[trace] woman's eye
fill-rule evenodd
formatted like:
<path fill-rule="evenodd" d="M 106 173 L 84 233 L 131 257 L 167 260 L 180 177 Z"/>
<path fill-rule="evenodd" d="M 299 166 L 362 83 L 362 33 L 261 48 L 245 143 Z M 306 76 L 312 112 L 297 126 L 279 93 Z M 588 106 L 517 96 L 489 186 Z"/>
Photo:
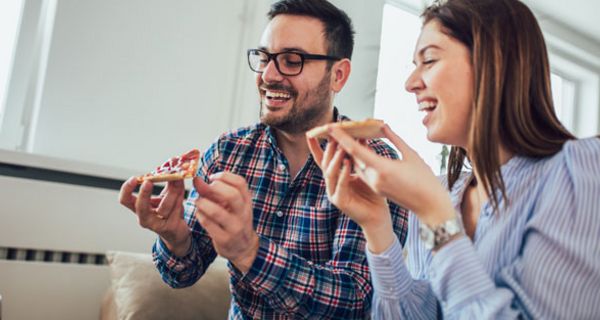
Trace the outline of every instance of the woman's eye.
<path fill-rule="evenodd" d="M 431 64 L 437 61 L 438 60 L 431 59 L 427 59 L 429 60 L 424 60 L 422 63 L 422 64 L 427 65 Z"/>

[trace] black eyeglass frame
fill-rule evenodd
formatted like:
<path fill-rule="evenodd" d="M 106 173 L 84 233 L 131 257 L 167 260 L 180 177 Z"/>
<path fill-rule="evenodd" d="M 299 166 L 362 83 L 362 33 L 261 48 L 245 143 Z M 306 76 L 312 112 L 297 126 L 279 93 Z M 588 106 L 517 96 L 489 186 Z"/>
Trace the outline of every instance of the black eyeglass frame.
<path fill-rule="evenodd" d="M 268 59 L 265 66 L 272 60 L 275 64 L 276 68 L 279 73 L 286 76 L 295 76 L 300 74 L 303 70 L 304 65 L 306 60 L 318 60 L 337 61 L 342 60 L 342 58 L 333 56 L 316 54 L 311 54 L 294 51 L 286 51 L 275 53 L 270 53 L 264 50 L 258 49 L 247 49 L 247 58 L 249 66 L 251 70 L 257 73 L 263 73 L 264 71 L 259 71 L 254 69 L 250 61 L 251 54 L 254 52 L 258 52 L 262 53 L 266 55 Z M 299 56 L 301 60 L 301 65 L 299 71 L 296 73 L 291 74 L 285 73 L 281 71 L 277 57 L 282 54 L 295 54 Z"/>

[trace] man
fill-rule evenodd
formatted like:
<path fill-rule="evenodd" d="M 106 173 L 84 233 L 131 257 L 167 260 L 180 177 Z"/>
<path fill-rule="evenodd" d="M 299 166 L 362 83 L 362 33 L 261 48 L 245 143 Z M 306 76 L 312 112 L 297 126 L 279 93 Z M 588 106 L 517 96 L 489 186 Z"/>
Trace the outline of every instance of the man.
<path fill-rule="evenodd" d="M 231 279 L 230 285 L 233 297 L 230 312 L 231 319 L 336 318 L 366 318 L 369 310 L 372 292 L 364 250 L 365 242 L 360 228 L 328 201 L 321 171 L 310 155 L 304 132 L 315 126 L 342 119 L 333 106 L 334 95 L 342 89 L 350 73 L 353 36 L 351 22 L 345 13 L 325 0 L 283 0 L 274 4 L 268 14 L 270 21 L 263 34 L 260 48 L 248 50 L 249 67 L 257 73 L 256 81 L 260 99 L 260 124 L 222 135 L 204 154 L 198 176 L 194 181 L 194 190 L 184 205 L 184 188 L 182 182 L 170 182 L 160 197 L 151 197 L 152 183 L 144 182 L 137 197 L 132 194 L 138 182 L 130 178 L 121 189 L 121 203 L 137 213 L 140 225 L 157 233 L 159 237 L 153 249 L 155 262 L 165 282 L 174 287 L 184 287 L 194 284 L 218 254 L 229 260 Z M 406 232 L 406 212 L 395 205 L 390 205 L 396 232 L 403 242 Z M 393 150 L 381 141 L 374 140 L 367 143 L 379 153 L 391 157 L 397 157 Z"/>

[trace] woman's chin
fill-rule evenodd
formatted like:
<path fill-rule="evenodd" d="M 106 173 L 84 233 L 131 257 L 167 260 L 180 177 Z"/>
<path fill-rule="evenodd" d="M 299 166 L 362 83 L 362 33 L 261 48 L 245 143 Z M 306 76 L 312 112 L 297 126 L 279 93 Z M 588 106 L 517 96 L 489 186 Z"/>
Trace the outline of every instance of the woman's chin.
<path fill-rule="evenodd" d="M 428 127 L 426 136 L 427 140 L 431 142 L 438 143 L 439 141 L 439 136 L 436 131 L 436 130 L 432 129 L 434 128 Z"/>

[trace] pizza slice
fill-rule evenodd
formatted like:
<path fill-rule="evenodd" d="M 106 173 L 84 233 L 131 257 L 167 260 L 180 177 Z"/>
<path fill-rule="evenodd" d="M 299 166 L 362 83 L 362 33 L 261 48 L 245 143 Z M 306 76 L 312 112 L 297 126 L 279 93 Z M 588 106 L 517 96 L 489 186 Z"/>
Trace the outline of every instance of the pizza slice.
<path fill-rule="evenodd" d="M 359 139 L 368 139 L 381 138 L 385 137 L 383 133 L 382 129 L 385 124 L 384 121 L 376 119 L 368 119 L 360 121 L 344 121 L 331 123 L 316 127 L 310 130 L 305 134 L 310 138 L 328 139 L 328 128 L 332 126 L 339 127 L 353 137 Z"/>
<path fill-rule="evenodd" d="M 200 154 L 199 150 L 194 149 L 180 156 L 170 158 L 165 163 L 158 167 L 153 171 L 141 176 L 137 177 L 138 182 L 148 181 L 157 182 L 180 180 L 196 176 Z"/>

